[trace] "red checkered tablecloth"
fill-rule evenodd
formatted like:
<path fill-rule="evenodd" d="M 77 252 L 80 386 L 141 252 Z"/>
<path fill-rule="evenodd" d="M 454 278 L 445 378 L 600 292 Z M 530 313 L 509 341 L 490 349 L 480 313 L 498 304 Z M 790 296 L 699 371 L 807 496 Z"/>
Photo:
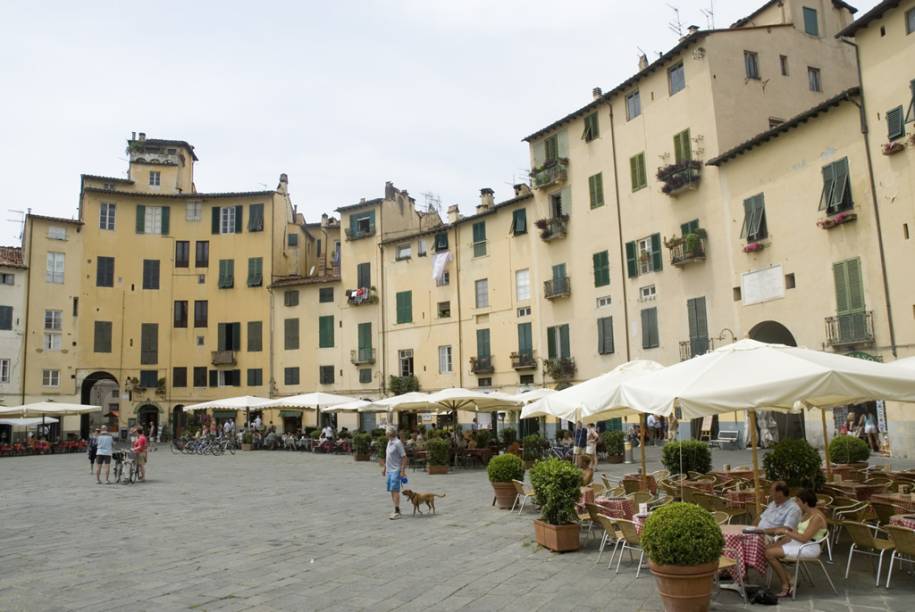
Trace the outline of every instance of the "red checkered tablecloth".
<path fill-rule="evenodd" d="M 594 503 L 594 491 L 590 486 L 580 487 L 581 496 L 578 505 L 578 512 L 586 512 L 586 504 Z"/>
<path fill-rule="evenodd" d="M 620 518 L 630 520 L 634 512 L 631 500 L 624 498 L 615 498 L 597 497 L 593 502 L 602 509 L 604 514 L 612 518 Z"/>
<path fill-rule="evenodd" d="M 765 556 L 766 542 L 765 537 L 760 534 L 745 534 L 741 531 L 747 526 L 741 525 L 722 525 L 721 529 L 725 540 L 725 548 L 735 550 L 738 556 L 737 565 L 733 571 L 738 572 L 740 580 L 744 580 L 748 568 L 756 569 L 760 574 L 765 575 L 768 568 Z"/>
<path fill-rule="evenodd" d="M 893 515 L 890 519 L 890 524 L 896 525 L 904 527 L 911 529 L 915 529 L 915 518 L 911 515 Z"/>

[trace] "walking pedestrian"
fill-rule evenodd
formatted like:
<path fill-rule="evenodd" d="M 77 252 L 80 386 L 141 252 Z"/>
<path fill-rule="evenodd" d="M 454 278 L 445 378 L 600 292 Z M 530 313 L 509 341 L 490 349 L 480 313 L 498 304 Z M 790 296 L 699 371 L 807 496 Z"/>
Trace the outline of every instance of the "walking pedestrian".
<path fill-rule="evenodd" d="M 146 473 L 145 468 L 147 461 L 147 455 L 148 441 L 142 426 L 137 426 L 136 431 L 137 436 L 132 446 L 132 450 L 135 454 L 137 467 L 138 477 L 141 480 L 145 480 Z"/>
<path fill-rule="evenodd" d="M 399 508 L 401 479 L 406 474 L 407 454 L 402 442 L 398 439 L 396 427 L 389 425 L 386 429 L 387 444 L 382 473 L 386 478 L 387 491 L 390 492 L 394 508 L 394 512 L 388 517 L 394 521 L 402 516 Z"/>
<path fill-rule="evenodd" d="M 96 472 L 97 484 L 101 484 L 100 476 L 102 465 L 105 465 L 106 480 L 104 484 L 111 484 L 109 478 L 111 460 L 113 452 L 113 437 L 108 433 L 107 426 L 102 426 L 97 437 Z"/>
<path fill-rule="evenodd" d="M 87 449 L 88 457 L 90 464 L 90 474 L 94 474 L 94 470 L 97 452 L 97 438 L 99 434 L 99 428 L 96 428 L 90 436 Z"/>
<path fill-rule="evenodd" d="M 599 438 L 597 430 L 594 423 L 590 423 L 587 430 L 586 447 L 587 455 L 590 456 L 590 464 L 595 470 L 597 467 L 597 445 Z"/>
<path fill-rule="evenodd" d="M 575 439 L 575 445 L 573 452 L 576 467 L 581 467 L 580 457 L 585 454 L 587 443 L 587 431 L 583 426 L 580 420 L 577 421 L 574 435 Z"/>
<path fill-rule="evenodd" d="M 870 412 L 866 412 L 863 418 L 864 424 L 864 433 L 871 448 L 875 452 L 880 452 L 880 447 L 878 437 L 878 425 L 877 420 L 874 414 Z"/>

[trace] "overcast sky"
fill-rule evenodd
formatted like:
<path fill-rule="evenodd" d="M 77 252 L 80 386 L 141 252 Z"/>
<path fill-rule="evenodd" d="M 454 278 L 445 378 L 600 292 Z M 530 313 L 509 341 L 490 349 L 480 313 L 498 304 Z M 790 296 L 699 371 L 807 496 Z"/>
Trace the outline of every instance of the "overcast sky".
<path fill-rule="evenodd" d="M 152 137 L 188 140 L 200 156 L 195 176 L 199 192 L 274 189 L 281 172 L 288 172 L 293 200 L 311 221 L 339 206 L 382 195 L 386 179 L 407 190 L 422 204 L 425 191 L 439 195 L 443 208 L 456 202 L 468 213 L 477 202 L 480 187 L 494 187 L 498 201 L 511 196 L 511 185 L 522 180 L 529 160 L 523 137 L 589 102 L 594 85 L 607 90 L 635 72 L 640 47 L 652 58 L 676 44 L 677 36 L 668 27 L 675 14 L 665 1 L 553 0 L 359 0 L 335 2 L 236 2 L 4 2 L 0 12 L 0 113 L 4 146 L 0 150 L 1 244 L 16 244 L 18 233 L 13 209 L 66 217 L 76 215 L 80 173 L 125 176 L 127 164 L 123 150 L 132 130 Z M 763 0 L 717 0 L 714 25 L 724 27 L 762 4 Z M 680 9 L 680 22 L 707 27 L 708 0 L 669 0 Z M 854 2 L 863 11 L 876 4 L 876 0 Z"/>

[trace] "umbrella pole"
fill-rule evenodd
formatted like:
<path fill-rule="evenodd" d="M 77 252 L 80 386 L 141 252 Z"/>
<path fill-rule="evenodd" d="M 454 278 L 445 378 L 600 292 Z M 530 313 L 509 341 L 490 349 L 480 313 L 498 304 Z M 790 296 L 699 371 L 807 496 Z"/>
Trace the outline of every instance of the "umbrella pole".
<path fill-rule="evenodd" d="M 750 422 L 752 450 L 752 460 L 754 475 L 754 500 L 756 511 L 756 517 L 760 515 L 761 509 L 759 497 L 759 476 L 758 447 L 757 424 L 757 415 L 755 410 L 749 410 Z"/>
<path fill-rule="evenodd" d="M 642 490 L 647 490 L 646 452 L 645 450 L 646 438 L 646 427 L 647 419 L 645 413 L 640 413 L 640 445 L 641 479 L 641 485 Z"/>
<path fill-rule="evenodd" d="M 824 450 L 826 466 L 827 480 L 832 482 L 832 473 L 831 460 L 829 448 L 829 441 L 825 408 L 821 406 L 821 418 L 824 442 Z"/>

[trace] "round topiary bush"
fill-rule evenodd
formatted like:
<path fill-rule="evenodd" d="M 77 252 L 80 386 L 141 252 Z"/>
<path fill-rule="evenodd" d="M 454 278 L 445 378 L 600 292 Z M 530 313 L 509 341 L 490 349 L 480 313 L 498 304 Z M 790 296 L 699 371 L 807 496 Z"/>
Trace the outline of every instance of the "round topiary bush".
<path fill-rule="evenodd" d="M 371 449 L 372 437 L 367 433 L 360 432 L 353 436 L 353 448 L 354 452 L 360 455 L 365 455 L 369 454 Z"/>
<path fill-rule="evenodd" d="M 803 487 L 817 490 L 825 483 L 825 478 L 821 469 L 821 458 L 818 451 L 814 448 L 804 439 L 786 439 L 777 443 L 764 457 L 763 464 L 767 479 L 773 481 L 781 480 L 786 482 L 789 487 Z"/>
<path fill-rule="evenodd" d="M 581 496 L 581 470 L 570 463 L 554 457 L 549 459 L 537 462 L 530 472 L 531 482 L 535 492 L 538 503 L 541 507 L 541 519 L 545 522 L 552 525 L 560 525 L 572 523 L 577 519 L 576 505 Z"/>
<path fill-rule="evenodd" d="M 489 462 L 487 468 L 488 477 L 491 482 L 500 482 L 507 483 L 513 480 L 523 480 L 524 476 L 524 471 L 521 459 L 512 454 L 504 454 L 492 458 Z"/>
<path fill-rule="evenodd" d="M 724 539 L 720 528 L 707 510 L 690 503 L 675 502 L 661 506 L 652 512 L 646 522 L 641 535 L 641 545 L 652 562 L 657 565 L 695 566 L 718 561 L 724 546 Z"/>
<path fill-rule="evenodd" d="M 867 443 L 863 440 L 854 436 L 846 435 L 836 436 L 830 443 L 829 448 L 831 461 L 835 463 L 855 463 L 866 462 L 870 456 L 870 449 Z"/>
<path fill-rule="evenodd" d="M 541 436 L 537 434 L 530 434 L 523 439 L 523 456 L 525 461 L 535 461 L 542 458 L 543 445 Z"/>
<path fill-rule="evenodd" d="M 447 440 L 436 438 L 431 440 L 427 443 L 428 459 L 429 465 L 446 466 L 449 462 L 449 454 L 450 446 Z"/>
<path fill-rule="evenodd" d="M 705 474 L 711 469 L 711 454 L 708 444 L 695 440 L 684 440 L 666 443 L 662 451 L 662 463 L 671 474 L 678 474 L 693 471 Z"/>
<path fill-rule="evenodd" d="M 621 431 L 606 431 L 601 434 L 601 439 L 607 454 L 610 456 L 620 456 L 624 454 L 625 446 L 625 434 Z"/>

